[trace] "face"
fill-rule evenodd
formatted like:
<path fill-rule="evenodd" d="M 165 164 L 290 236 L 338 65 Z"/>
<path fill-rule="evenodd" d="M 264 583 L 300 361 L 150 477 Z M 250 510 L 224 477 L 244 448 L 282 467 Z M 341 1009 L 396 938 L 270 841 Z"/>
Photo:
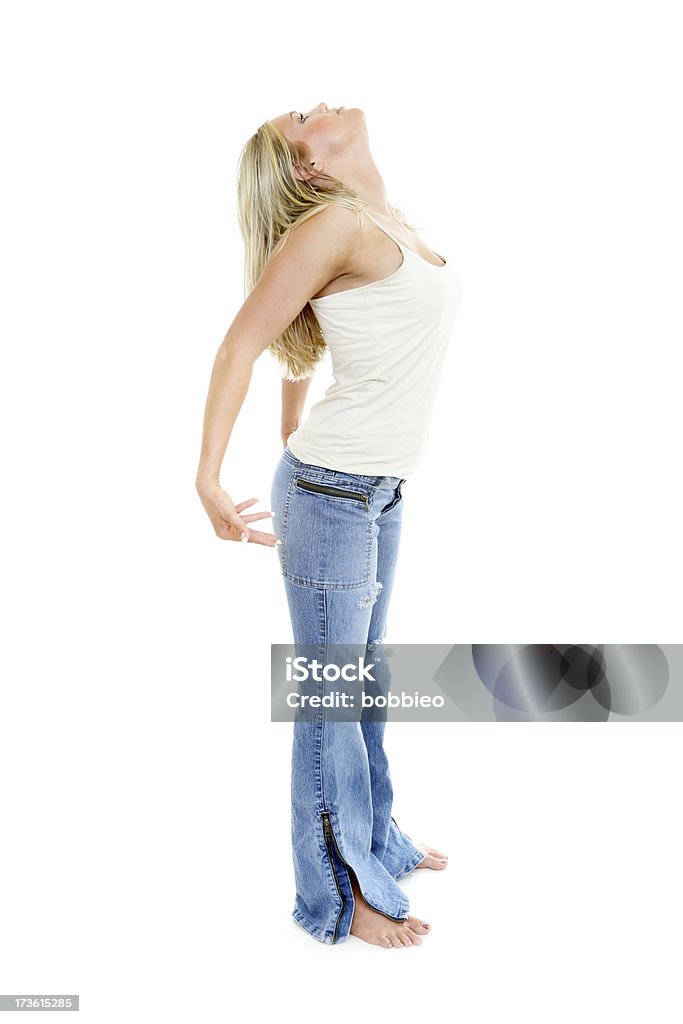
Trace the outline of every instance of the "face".
<path fill-rule="evenodd" d="M 363 112 L 359 108 L 329 107 L 324 103 L 320 103 L 310 111 L 289 111 L 270 121 L 276 127 L 292 142 L 300 141 L 306 143 L 316 164 L 322 164 L 344 151 L 364 120 Z"/>

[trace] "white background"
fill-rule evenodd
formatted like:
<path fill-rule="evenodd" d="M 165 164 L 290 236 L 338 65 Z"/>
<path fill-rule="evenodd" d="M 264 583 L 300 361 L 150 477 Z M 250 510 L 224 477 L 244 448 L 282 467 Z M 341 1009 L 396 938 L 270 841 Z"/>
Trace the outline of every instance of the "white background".
<path fill-rule="evenodd" d="M 294 924 L 289 832 L 289 726 L 269 723 L 269 644 L 291 639 L 284 591 L 273 550 L 218 541 L 193 489 L 204 402 L 214 353 L 243 300 L 243 251 L 236 218 L 236 165 L 241 147 L 264 119 L 320 103 L 362 107 L 389 197 L 456 268 L 465 289 L 433 423 L 430 452 L 404 489 L 404 533 L 387 639 L 397 642 L 480 642 L 591 638 L 614 642 L 680 642 L 680 429 L 681 263 L 680 40 L 673 3 L 546 2 L 338 6 L 184 3 L 62 3 L 2 4 L 2 213 L 3 663 L 1 699 L 0 993 L 79 993 L 86 1022 L 223 1021 L 235 1010 L 335 1021 L 444 1016 L 466 1022 L 680 1021 L 680 880 L 680 725 L 395 725 L 388 737 L 399 822 L 410 835 L 449 851 L 446 873 L 419 871 L 404 882 L 413 910 L 433 924 L 420 949 L 384 951 L 353 940 L 333 948 L 317 943 Z M 236 501 L 268 494 L 279 451 L 279 369 L 267 352 L 259 360 L 224 463 L 222 480 Z M 331 381 L 327 363 L 310 389 L 313 402 Z"/>

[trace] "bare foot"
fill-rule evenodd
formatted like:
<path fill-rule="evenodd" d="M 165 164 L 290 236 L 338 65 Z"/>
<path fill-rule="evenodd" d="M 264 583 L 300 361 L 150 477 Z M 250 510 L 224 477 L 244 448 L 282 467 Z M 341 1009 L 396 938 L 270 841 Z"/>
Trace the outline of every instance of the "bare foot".
<path fill-rule="evenodd" d="M 446 868 L 448 864 L 448 859 L 447 855 L 427 845 L 416 843 L 417 848 L 421 850 L 425 853 L 425 857 L 417 866 L 417 868 L 428 868 L 436 870 L 440 870 Z"/>
<path fill-rule="evenodd" d="M 421 944 L 423 935 L 428 934 L 430 926 L 414 916 L 408 916 L 406 921 L 395 921 L 372 909 L 365 901 L 359 889 L 355 875 L 350 872 L 351 881 L 354 897 L 354 910 L 350 933 L 367 942 L 386 948 L 398 948 Z"/>

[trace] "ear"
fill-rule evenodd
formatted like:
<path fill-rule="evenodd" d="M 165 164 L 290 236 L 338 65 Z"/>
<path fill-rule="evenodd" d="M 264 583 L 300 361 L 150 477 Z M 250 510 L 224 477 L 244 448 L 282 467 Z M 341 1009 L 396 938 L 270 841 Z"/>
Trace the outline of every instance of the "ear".
<path fill-rule="evenodd" d="M 296 178 L 301 181 L 315 183 L 317 171 L 316 161 L 311 161 L 308 165 L 300 163 L 295 163 L 293 166 L 293 173 Z"/>

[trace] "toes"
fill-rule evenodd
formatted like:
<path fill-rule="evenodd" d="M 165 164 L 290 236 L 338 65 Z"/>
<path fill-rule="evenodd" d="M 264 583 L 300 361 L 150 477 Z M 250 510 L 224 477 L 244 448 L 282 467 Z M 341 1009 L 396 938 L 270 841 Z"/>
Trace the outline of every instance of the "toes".
<path fill-rule="evenodd" d="M 428 868 L 437 870 L 445 868 L 448 864 L 448 860 L 446 857 L 442 858 L 439 858 L 431 854 L 426 854 L 422 861 L 418 864 L 418 868 Z"/>
<path fill-rule="evenodd" d="M 407 919 L 408 926 L 415 932 L 419 934 L 425 934 L 429 931 L 430 925 L 427 923 L 413 916 L 409 916 Z"/>
<path fill-rule="evenodd" d="M 416 931 L 406 924 L 405 927 L 399 930 L 386 933 L 382 936 L 381 945 L 387 948 L 403 948 L 421 944 L 422 939 L 416 932 Z"/>
<path fill-rule="evenodd" d="M 428 854 L 435 858 L 439 860 L 447 860 L 448 856 L 444 853 L 436 849 L 429 846 L 425 846 L 424 848 Z"/>
<path fill-rule="evenodd" d="M 448 856 L 444 853 L 426 844 L 416 844 L 418 848 L 424 854 L 423 858 L 417 865 L 418 868 L 426 868 L 436 870 L 444 869 L 448 864 Z"/>

